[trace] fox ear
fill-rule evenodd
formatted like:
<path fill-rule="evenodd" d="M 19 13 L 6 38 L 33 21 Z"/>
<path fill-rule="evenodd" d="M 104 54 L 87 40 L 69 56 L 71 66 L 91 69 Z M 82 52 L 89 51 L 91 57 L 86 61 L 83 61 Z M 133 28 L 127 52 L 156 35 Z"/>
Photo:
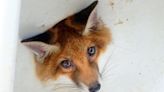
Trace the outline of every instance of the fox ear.
<path fill-rule="evenodd" d="M 85 29 L 83 33 L 83 35 L 86 35 L 90 33 L 90 31 L 98 30 L 99 26 L 103 25 L 103 23 L 100 17 L 98 16 L 97 11 L 97 5 L 91 13 L 88 19 Z"/>
<path fill-rule="evenodd" d="M 41 42 L 37 41 L 34 41 L 30 42 L 23 42 L 23 44 L 29 48 L 34 54 L 36 56 L 36 60 L 41 63 L 43 63 L 46 56 L 47 56 L 52 53 L 57 52 L 59 50 L 59 46 L 51 45 Z"/>

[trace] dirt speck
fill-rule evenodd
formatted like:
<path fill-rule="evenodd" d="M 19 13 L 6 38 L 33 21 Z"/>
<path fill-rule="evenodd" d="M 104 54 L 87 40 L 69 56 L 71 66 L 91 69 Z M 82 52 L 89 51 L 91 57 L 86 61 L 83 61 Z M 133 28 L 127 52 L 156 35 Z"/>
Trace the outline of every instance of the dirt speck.
<path fill-rule="evenodd" d="M 41 27 L 45 27 L 47 25 L 43 24 L 42 23 Z"/>
<path fill-rule="evenodd" d="M 113 0 L 110 0 L 109 3 L 113 10 L 115 4 Z"/>
<path fill-rule="evenodd" d="M 113 6 L 114 6 L 114 2 L 110 2 L 110 5 Z"/>
<path fill-rule="evenodd" d="M 128 17 L 126 20 L 127 21 L 129 21 Z"/>
<path fill-rule="evenodd" d="M 140 73 L 139 71 L 138 75 L 142 75 L 141 71 Z"/>

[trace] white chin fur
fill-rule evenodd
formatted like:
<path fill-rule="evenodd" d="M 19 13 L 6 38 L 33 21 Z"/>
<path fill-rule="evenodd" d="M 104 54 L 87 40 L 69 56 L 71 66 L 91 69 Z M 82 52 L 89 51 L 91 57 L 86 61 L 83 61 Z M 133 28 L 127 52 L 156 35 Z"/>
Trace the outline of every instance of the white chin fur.
<path fill-rule="evenodd" d="M 82 85 L 82 87 L 78 87 L 74 82 L 67 77 L 66 76 L 62 76 L 60 77 L 56 80 L 48 80 L 44 86 L 44 87 L 47 91 L 48 92 L 88 92 L 88 90 L 86 86 Z"/>

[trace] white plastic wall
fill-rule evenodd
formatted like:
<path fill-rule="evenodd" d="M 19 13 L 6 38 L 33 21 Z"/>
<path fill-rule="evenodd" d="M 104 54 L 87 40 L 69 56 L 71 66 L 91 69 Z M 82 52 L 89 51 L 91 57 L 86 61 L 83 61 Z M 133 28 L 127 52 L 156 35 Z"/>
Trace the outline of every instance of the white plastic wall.
<path fill-rule="evenodd" d="M 13 90 L 14 72 L 14 67 L 16 60 L 16 50 L 18 34 L 18 22 L 20 6 L 20 0 L 0 0 L 0 92 L 12 92 Z"/>

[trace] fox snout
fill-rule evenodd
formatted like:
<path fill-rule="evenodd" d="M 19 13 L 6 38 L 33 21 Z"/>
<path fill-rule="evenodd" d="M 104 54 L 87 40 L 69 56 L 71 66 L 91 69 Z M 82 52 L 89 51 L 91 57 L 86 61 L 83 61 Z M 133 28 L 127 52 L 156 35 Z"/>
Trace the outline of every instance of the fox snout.
<path fill-rule="evenodd" d="M 86 64 L 82 66 L 81 67 L 77 72 L 75 77 L 79 79 L 75 80 L 77 83 L 82 83 L 87 86 L 89 92 L 97 92 L 99 89 L 100 91 L 101 85 L 99 82 L 99 70 L 97 64 L 92 62 L 92 64 L 90 65 Z M 74 77 L 73 81 L 75 79 Z"/>
<path fill-rule="evenodd" d="M 88 74 L 88 78 L 84 76 L 81 77 L 83 78 L 78 80 L 78 81 L 86 85 L 88 89 L 89 92 L 98 92 L 100 90 L 101 86 L 101 85 L 96 74 L 92 74 L 94 75 L 92 76 Z M 86 72 L 87 72 L 87 71 L 86 70 Z M 89 78 L 89 76 L 90 76 L 90 77 Z"/>
<path fill-rule="evenodd" d="M 100 91 L 101 85 L 99 82 L 96 82 L 90 86 L 88 90 L 90 91 L 88 92 L 97 92 L 99 89 Z"/>

